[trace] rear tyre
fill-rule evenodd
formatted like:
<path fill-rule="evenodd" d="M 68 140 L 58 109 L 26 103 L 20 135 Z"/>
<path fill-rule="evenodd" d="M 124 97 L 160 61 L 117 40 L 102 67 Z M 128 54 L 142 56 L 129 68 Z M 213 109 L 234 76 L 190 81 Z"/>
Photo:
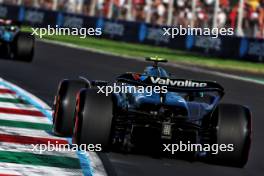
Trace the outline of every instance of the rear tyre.
<path fill-rule="evenodd" d="M 233 151 L 220 151 L 216 154 L 211 154 L 212 161 L 218 164 L 234 166 L 239 167 L 243 167 L 247 162 L 250 148 L 251 140 L 251 114 L 249 109 L 240 105 L 226 104 L 220 104 L 213 114 L 212 123 L 215 129 L 216 129 L 214 135 L 212 143 L 220 145 L 223 144 L 228 145 L 233 144 Z"/>
<path fill-rule="evenodd" d="M 31 62 L 33 59 L 34 52 L 35 38 L 30 33 L 20 32 L 17 36 L 14 42 L 15 42 L 14 45 L 13 50 L 14 48 L 13 54 L 14 52 L 14 57 L 15 59 L 27 62 Z"/>
<path fill-rule="evenodd" d="M 87 83 L 81 80 L 63 80 L 60 84 L 57 94 L 55 98 L 54 104 L 53 125 L 53 131 L 56 135 L 63 136 L 72 136 L 74 121 L 74 115 L 76 103 L 76 96 L 79 91 L 83 88 L 89 87 Z"/>
<path fill-rule="evenodd" d="M 112 102 L 111 96 L 106 96 L 103 94 L 98 94 L 96 89 L 83 89 L 79 94 L 77 99 L 77 103 L 75 117 L 75 121 L 73 139 L 73 143 L 80 145 L 82 144 L 91 145 L 97 146 L 97 151 L 106 151 L 109 149 L 110 141 L 110 137 L 112 122 L 113 111 Z"/>

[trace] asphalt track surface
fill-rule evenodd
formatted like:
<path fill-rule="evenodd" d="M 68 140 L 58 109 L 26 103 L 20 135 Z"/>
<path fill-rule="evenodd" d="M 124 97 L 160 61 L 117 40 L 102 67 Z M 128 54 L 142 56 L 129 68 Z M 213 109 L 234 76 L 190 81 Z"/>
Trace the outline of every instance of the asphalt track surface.
<path fill-rule="evenodd" d="M 165 67 L 178 77 L 183 78 L 214 80 L 218 82 L 224 86 L 226 90 L 226 95 L 222 102 L 244 104 L 251 108 L 253 115 L 253 142 L 251 148 L 249 161 L 245 168 L 237 168 L 213 165 L 200 162 L 192 162 L 165 158 L 157 159 L 150 156 L 114 153 L 109 153 L 104 157 L 104 161 L 107 168 L 113 167 L 117 175 L 135 176 L 160 175 L 173 176 L 171 175 L 188 176 L 196 175 L 231 176 L 264 176 L 264 123 L 264 86 L 247 82 L 184 70 L 171 67 L 168 63 Z M 59 82 L 63 78 L 76 78 L 80 75 L 84 76 L 90 79 L 113 80 L 117 74 L 129 71 L 141 72 L 147 64 L 147 63 L 115 57 L 84 51 L 38 42 L 36 44 L 36 51 L 34 60 L 32 64 L 11 61 L 7 60 L 0 60 L 0 77 L 12 82 L 32 93 L 51 105 Z M 110 162 L 107 162 L 107 157 Z"/>

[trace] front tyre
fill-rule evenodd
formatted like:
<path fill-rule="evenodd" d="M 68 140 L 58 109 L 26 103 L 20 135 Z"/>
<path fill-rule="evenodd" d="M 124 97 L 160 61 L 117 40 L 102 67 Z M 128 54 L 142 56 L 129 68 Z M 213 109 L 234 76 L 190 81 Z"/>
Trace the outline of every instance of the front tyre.
<path fill-rule="evenodd" d="M 215 129 L 215 131 L 212 142 L 218 144 L 219 147 L 222 144 L 228 145 L 233 144 L 233 151 L 220 151 L 216 154 L 211 154 L 211 158 L 214 162 L 219 164 L 239 167 L 243 167 L 247 162 L 250 148 L 251 140 L 251 113 L 249 109 L 245 107 L 240 105 L 226 104 L 220 104 L 213 114 L 212 123 Z"/>

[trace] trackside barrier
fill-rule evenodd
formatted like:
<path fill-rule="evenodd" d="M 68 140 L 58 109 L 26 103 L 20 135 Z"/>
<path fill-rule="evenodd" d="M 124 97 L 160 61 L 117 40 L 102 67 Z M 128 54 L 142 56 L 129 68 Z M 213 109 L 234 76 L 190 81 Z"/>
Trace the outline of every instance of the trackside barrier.
<path fill-rule="evenodd" d="M 197 53 L 208 56 L 214 56 L 223 58 L 230 58 L 243 61 L 264 62 L 264 39 L 243 38 L 232 36 L 221 36 L 217 38 L 213 38 L 208 36 L 177 36 L 173 39 L 168 36 L 163 36 L 164 31 L 163 31 L 162 27 L 144 23 L 123 21 L 119 20 L 111 20 L 103 18 L 92 17 L 67 13 L 19 6 L 5 5 L 1 4 L 0 7 L 0 18 L 6 18 L 20 21 L 24 24 L 36 27 L 46 27 L 49 25 L 53 26 L 57 25 L 61 27 L 75 27 L 79 28 L 83 27 L 87 28 L 91 27 L 96 28 L 102 28 L 103 33 L 101 37 L 114 40 L 154 45 L 168 47 L 173 49 L 184 50 Z"/>

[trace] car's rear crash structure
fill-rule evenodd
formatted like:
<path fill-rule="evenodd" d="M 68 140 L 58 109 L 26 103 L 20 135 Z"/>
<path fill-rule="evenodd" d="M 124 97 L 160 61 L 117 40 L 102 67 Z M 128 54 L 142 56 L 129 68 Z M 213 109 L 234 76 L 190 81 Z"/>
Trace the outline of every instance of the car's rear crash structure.
<path fill-rule="evenodd" d="M 232 104 L 221 104 L 219 103 L 224 94 L 224 88 L 215 82 L 180 79 L 171 78 L 163 68 L 158 66 L 158 62 L 165 62 L 166 60 L 155 58 L 150 58 L 149 61 L 154 61 L 154 65 L 147 67 L 142 74 L 136 73 L 126 73 L 116 77 L 115 84 L 139 86 L 167 86 L 168 93 L 155 93 L 148 97 L 143 93 L 113 93 L 112 96 L 106 96 L 98 92 L 97 86 L 102 85 L 111 84 L 103 81 L 89 81 L 84 79 L 72 80 L 65 79 L 60 83 L 57 94 L 55 98 L 53 121 L 53 130 L 56 135 L 73 137 L 73 142 L 77 144 L 101 144 L 104 151 L 110 150 L 114 148 L 120 148 L 128 151 L 139 146 L 148 146 L 158 153 L 161 149 L 162 144 L 167 143 L 176 143 L 180 141 L 203 144 L 234 144 L 234 151 L 224 152 L 219 151 L 217 154 L 193 152 L 190 154 L 194 157 L 202 157 L 208 161 L 226 165 L 230 165 L 242 167 L 247 163 L 251 140 L 251 114 L 249 109 L 244 106 Z M 185 153 L 187 156 L 191 153 Z"/>

